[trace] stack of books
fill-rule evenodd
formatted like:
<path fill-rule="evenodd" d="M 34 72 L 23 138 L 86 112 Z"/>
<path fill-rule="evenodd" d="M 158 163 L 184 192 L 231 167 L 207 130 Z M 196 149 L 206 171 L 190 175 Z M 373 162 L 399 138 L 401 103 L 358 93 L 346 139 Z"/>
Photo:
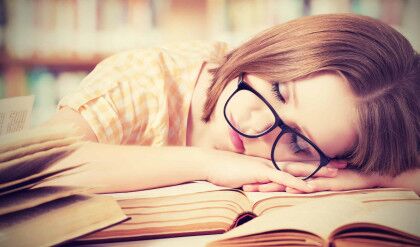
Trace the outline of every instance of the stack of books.
<path fill-rule="evenodd" d="M 195 182 L 163 188 L 136 192 L 113 194 L 124 211 L 130 218 L 129 220 L 93 233 L 77 239 L 75 243 L 98 243 L 213 234 L 220 234 L 207 246 L 354 246 L 420 246 L 420 198 L 415 192 L 401 188 L 380 188 L 334 192 L 330 191 L 307 194 L 291 194 L 284 192 L 263 193 L 259 192 L 246 192 L 236 189 L 223 188 L 204 182 Z"/>

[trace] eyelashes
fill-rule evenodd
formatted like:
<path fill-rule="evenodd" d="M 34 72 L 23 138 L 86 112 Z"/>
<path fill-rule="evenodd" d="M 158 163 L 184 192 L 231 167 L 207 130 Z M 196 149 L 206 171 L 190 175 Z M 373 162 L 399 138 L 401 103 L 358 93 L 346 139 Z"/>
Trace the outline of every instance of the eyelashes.
<path fill-rule="evenodd" d="M 280 88 L 281 84 L 278 82 L 274 82 L 273 84 L 272 82 L 271 90 L 276 98 L 283 103 L 286 103 L 286 101 L 282 94 L 281 95 Z"/>

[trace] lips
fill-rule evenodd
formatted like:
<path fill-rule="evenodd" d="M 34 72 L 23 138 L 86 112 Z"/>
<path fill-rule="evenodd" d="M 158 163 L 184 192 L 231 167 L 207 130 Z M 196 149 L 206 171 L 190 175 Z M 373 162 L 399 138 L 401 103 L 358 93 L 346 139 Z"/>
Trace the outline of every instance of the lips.
<path fill-rule="evenodd" d="M 231 128 L 229 128 L 229 133 L 230 139 L 235 149 L 235 152 L 239 153 L 243 153 L 244 151 L 244 147 L 243 142 L 240 137 L 238 133 Z"/>
<path fill-rule="evenodd" d="M 242 139 L 241 138 L 239 134 L 234 130 L 230 127 L 229 128 L 229 135 L 231 142 L 233 145 L 235 149 L 235 152 L 239 153 L 243 153 L 245 150 Z M 230 118 L 232 123 L 235 125 L 236 125 L 235 120 L 234 122 L 233 118 Z"/>

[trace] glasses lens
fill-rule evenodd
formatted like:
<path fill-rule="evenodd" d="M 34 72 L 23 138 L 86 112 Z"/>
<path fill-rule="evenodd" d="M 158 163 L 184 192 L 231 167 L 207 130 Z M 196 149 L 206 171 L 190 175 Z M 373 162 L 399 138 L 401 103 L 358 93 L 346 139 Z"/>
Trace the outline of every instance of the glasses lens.
<path fill-rule="evenodd" d="M 246 90 L 241 90 L 234 94 L 227 103 L 225 110 L 225 113 L 227 117 L 227 121 L 233 126 L 235 130 L 243 134 L 250 136 L 258 136 L 266 132 L 275 124 L 275 118 L 269 107 L 256 95 L 250 91 Z M 234 119 L 234 116 L 242 116 L 241 119 Z"/>
<path fill-rule="evenodd" d="M 319 152 L 308 142 L 304 139 L 298 135 L 292 132 L 285 132 L 281 137 L 274 148 L 274 159 L 277 161 L 288 161 L 305 162 L 309 163 L 314 164 L 313 171 L 314 171 L 320 163 L 321 158 Z"/>

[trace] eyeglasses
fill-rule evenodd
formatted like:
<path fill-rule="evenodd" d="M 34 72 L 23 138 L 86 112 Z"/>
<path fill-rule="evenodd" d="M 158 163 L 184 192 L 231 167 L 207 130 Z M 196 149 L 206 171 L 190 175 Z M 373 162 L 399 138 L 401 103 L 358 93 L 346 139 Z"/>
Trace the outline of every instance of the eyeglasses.
<path fill-rule="evenodd" d="M 275 161 L 289 161 L 310 162 L 318 164 L 310 174 L 302 180 L 308 179 L 315 175 L 321 168 L 329 163 L 333 159 L 322 152 L 320 148 L 316 146 L 313 142 L 290 126 L 286 125 L 276 112 L 270 103 L 266 99 L 243 80 L 244 73 L 240 73 L 238 80 L 238 87 L 227 100 L 224 106 L 224 115 L 226 120 L 232 129 L 242 136 L 249 138 L 258 138 L 271 132 L 277 127 L 281 129 L 274 142 L 271 149 L 271 159 L 273 164 L 276 169 L 281 170 Z M 259 119 L 259 123 L 264 122 L 259 126 L 250 126 L 244 122 L 237 122 L 228 115 L 233 113 L 242 107 L 245 102 L 252 105 L 249 111 L 265 112 L 264 119 Z M 261 116 L 256 114 L 254 117 Z"/>

